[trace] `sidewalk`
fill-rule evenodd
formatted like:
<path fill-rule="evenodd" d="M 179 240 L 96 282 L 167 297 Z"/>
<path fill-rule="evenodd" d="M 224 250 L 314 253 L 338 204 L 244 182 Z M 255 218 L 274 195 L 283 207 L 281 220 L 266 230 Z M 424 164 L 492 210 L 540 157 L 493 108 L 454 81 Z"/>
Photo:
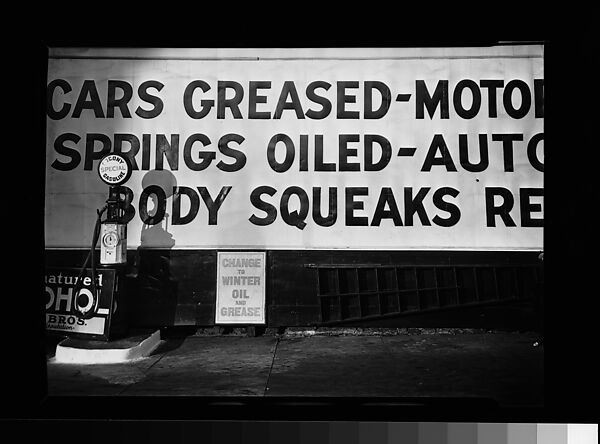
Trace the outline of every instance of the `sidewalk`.
<path fill-rule="evenodd" d="M 537 338 L 534 333 L 502 333 L 435 334 L 315 335 L 290 334 L 249 337 L 231 335 L 167 337 L 152 355 L 136 362 L 96 365 L 60 364 L 53 362 L 50 349 L 47 370 L 49 396 L 108 396 L 113 397 L 182 396 L 319 397 L 451 397 L 492 399 L 501 406 L 543 406 L 544 356 L 543 346 L 533 347 Z"/>

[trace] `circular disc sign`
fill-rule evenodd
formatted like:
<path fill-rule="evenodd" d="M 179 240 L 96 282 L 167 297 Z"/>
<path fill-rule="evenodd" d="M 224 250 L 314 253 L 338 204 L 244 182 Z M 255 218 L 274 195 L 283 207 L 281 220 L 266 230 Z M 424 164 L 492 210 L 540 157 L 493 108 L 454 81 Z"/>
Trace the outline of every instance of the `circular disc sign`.
<path fill-rule="evenodd" d="M 127 158 L 119 154 L 109 154 L 101 159 L 98 168 L 98 173 L 102 181 L 109 185 L 120 185 L 126 182 L 129 178 L 131 174 L 131 167 Z"/>

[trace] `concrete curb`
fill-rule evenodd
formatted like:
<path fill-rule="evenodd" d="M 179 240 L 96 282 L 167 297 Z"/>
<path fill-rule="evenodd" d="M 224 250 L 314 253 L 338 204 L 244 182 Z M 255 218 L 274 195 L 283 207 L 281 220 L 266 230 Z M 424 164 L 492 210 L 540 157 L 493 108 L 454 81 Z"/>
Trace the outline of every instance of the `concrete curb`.
<path fill-rule="evenodd" d="M 69 340 L 65 340 L 58 344 L 53 362 L 58 363 L 87 364 L 101 364 L 120 363 L 137 360 L 149 356 L 161 343 L 160 330 L 156 330 L 145 339 L 133 346 L 124 348 L 100 348 L 74 347 L 62 344 Z"/>
<path fill-rule="evenodd" d="M 322 336 L 384 336 L 413 335 L 457 335 L 480 334 L 489 334 L 513 332 L 514 333 L 522 333 L 528 331 L 514 330 L 504 330 L 477 328 L 461 328 L 455 327 L 433 328 L 427 328 L 405 327 L 401 328 L 383 327 L 327 327 L 305 326 L 303 327 L 266 328 L 260 336 L 271 336 L 288 338 L 299 337 Z M 193 336 L 204 337 L 224 336 L 231 337 L 239 337 L 248 336 L 246 328 L 231 328 L 227 329 L 222 326 L 215 326 L 213 327 L 200 327 L 192 333 Z"/>
<path fill-rule="evenodd" d="M 489 334 L 496 333 L 495 330 L 471 328 L 384 328 L 338 327 L 322 327 L 312 328 L 294 327 L 285 329 L 284 337 L 332 336 L 386 336 L 409 335 L 449 335 L 472 334 Z"/>

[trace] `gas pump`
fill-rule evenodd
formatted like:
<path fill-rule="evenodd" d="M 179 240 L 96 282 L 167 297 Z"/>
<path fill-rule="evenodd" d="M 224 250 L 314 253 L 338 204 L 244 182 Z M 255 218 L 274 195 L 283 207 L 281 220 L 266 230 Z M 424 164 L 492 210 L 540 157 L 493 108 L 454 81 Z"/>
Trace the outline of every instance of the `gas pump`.
<path fill-rule="evenodd" d="M 108 198 L 105 205 L 97 211 L 97 217 L 92 238 L 92 245 L 79 274 L 71 307 L 72 313 L 81 319 L 90 319 L 97 313 L 101 290 L 97 288 L 97 269 L 95 252 L 98 241 L 100 241 L 100 255 L 99 266 L 106 268 L 112 268 L 116 270 L 117 280 L 122 288 L 127 258 L 127 222 L 133 217 L 130 213 L 134 210 L 130 205 L 131 195 L 126 188 L 122 186 L 131 176 L 132 169 L 129 160 L 121 154 L 113 153 L 102 158 L 98 167 L 98 173 L 101 180 L 109 186 Z M 89 263 L 91 270 L 91 290 L 82 287 L 83 278 Z M 106 211 L 106 219 L 102 221 L 102 216 Z"/>
<path fill-rule="evenodd" d="M 125 208 L 128 208 L 127 194 L 123 195 L 121 186 L 110 185 L 109 190 L 109 196 L 107 200 L 107 219 L 101 223 L 100 240 L 101 238 L 100 251 L 100 265 L 122 265 L 126 264 L 127 242 L 127 225 L 124 219 Z"/>

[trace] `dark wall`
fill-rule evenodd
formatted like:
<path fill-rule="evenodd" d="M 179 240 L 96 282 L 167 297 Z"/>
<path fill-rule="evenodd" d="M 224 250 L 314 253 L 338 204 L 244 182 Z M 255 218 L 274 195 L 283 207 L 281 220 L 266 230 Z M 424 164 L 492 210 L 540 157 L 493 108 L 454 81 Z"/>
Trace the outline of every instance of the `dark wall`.
<path fill-rule="evenodd" d="M 497 322 L 517 325 L 531 314 L 543 278 L 541 263 L 536 252 L 449 252 L 405 251 L 268 250 L 266 263 L 267 283 L 266 293 L 267 327 L 324 325 L 416 327 L 494 327 Z M 214 325 L 216 292 L 217 250 L 140 250 L 128 250 L 127 280 L 128 299 L 131 310 L 130 323 L 135 326 Z M 46 250 L 45 265 L 78 267 L 83 264 L 88 251 L 76 250 Z"/>

